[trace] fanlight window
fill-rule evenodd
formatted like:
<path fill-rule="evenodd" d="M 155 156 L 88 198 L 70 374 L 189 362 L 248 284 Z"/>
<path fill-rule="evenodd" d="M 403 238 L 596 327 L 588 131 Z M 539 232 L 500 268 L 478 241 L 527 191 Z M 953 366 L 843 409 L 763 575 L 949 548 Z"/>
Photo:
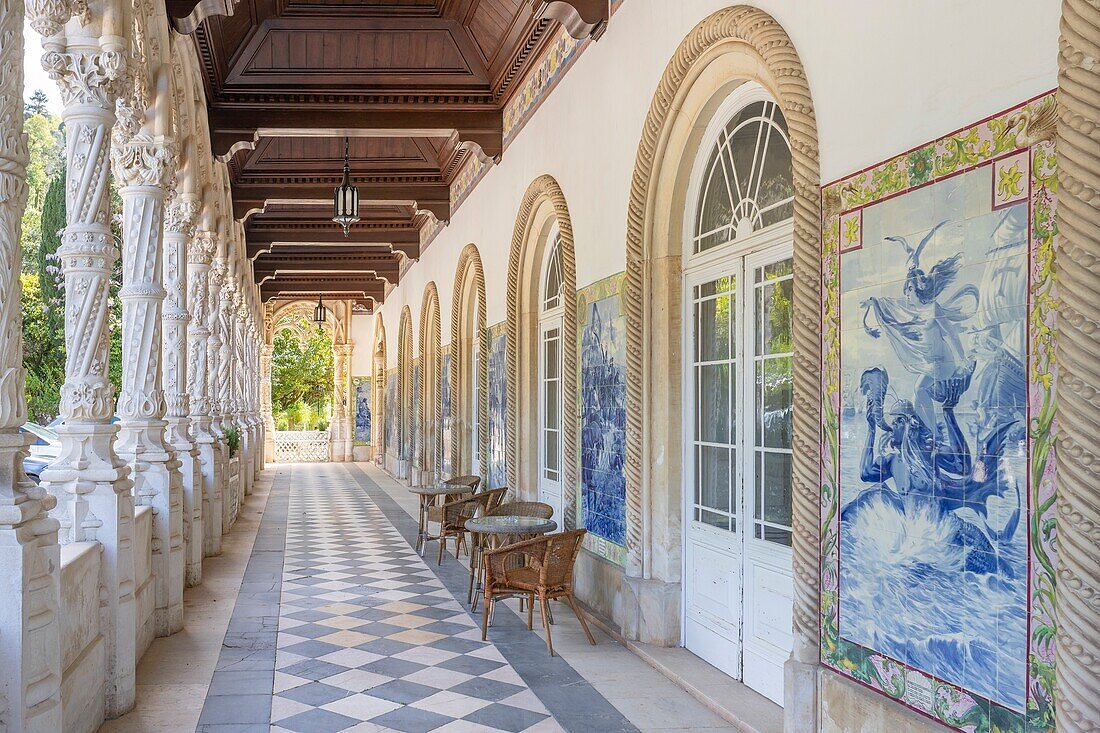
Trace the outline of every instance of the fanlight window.
<path fill-rule="evenodd" d="M 694 254 L 701 253 L 790 218 L 793 211 L 792 161 L 786 121 L 775 102 L 759 101 L 748 105 L 732 118 L 719 135 L 704 172 L 694 235 Z"/>
<path fill-rule="evenodd" d="M 543 310 L 550 310 L 562 305 L 562 291 L 563 285 L 560 240 L 560 235 L 554 233 L 552 243 L 552 248 L 547 262 L 543 296 Z"/>

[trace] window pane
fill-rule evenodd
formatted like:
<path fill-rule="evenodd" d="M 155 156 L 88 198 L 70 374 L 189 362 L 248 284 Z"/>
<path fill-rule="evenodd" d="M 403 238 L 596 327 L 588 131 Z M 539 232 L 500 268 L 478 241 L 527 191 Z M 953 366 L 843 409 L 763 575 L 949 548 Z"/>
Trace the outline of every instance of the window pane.
<path fill-rule="evenodd" d="M 733 345 L 731 311 L 734 300 L 733 295 L 721 295 L 715 298 L 699 302 L 696 306 L 697 327 L 696 325 L 697 357 L 699 361 L 729 360 Z"/>
<path fill-rule="evenodd" d="M 544 413 L 545 427 L 552 429 L 556 429 L 560 428 L 560 396 L 559 398 L 560 384 L 557 380 L 544 382 L 544 392 L 545 398 Z"/>
<path fill-rule="evenodd" d="M 775 448 L 791 449 L 793 381 L 791 357 L 780 357 L 763 360 L 762 364 L 762 383 L 758 377 L 758 396 L 762 417 L 758 434 L 757 445 Z"/>
<path fill-rule="evenodd" d="M 696 516 L 699 521 L 723 530 L 736 530 L 735 525 L 731 527 L 731 519 L 725 515 L 709 512 L 705 510 L 697 509 Z"/>
<path fill-rule="evenodd" d="M 708 174 L 702 189 L 695 232 L 696 238 L 714 232 L 713 237 L 706 237 L 705 244 L 701 242 L 697 252 L 717 243 L 725 242 L 731 237 L 728 228 L 732 220 L 733 210 L 730 191 L 727 185 L 725 173 L 718 157 L 718 150 L 714 149 L 707 167 Z"/>
<path fill-rule="evenodd" d="M 793 352 L 792 335 L 792 314 L 793 278 L 768 284 L 758 289 L 759 297 L 757 305 L 757 324 L 761 337 L 758 341 L 759 353 L 765 354 L 788 353 Z"/>
<path fill-rule="evenodd" d="M 560 351 L 560 341 L 558 328 L 547 332 L 545 336 L 545 349 L 544 353 L 545 363 L 545 378 L 550 379 L 560 377 L 561 358 Z"/>
<path fill-rule="evenodd" d="M 732 487 L 730 474 L 732 450 L 724 447 L 698 446 L 696 468 L 696 503 L 702 506 L 724 512 L 730 512 Z"/>
<path fill-rule="evenodd" d="M 558 431 L 554 430 L 546 430 L 544 433 L 544 445 L 545 467 L 547 470 L 547 478 L 556 478 L 557 473 L 560 469 L 560 435 Z"/>
<path fill-rule="evenodd" d="M 696 439 L 700 441 L 727 444 L 731 442 L 730 422 L 734 415 L 730 407 L 729 399 L 731 394 L 731 366 L 727 364 L 700 365 L 697 369 L 695 410 L 697 418 Z"/>
<path fill-rule="evenodd" d="M 792 518 L 791 491 L 791 455 L 784 453 L 761 453 L 763 470 L 758 479 L 763 499 L 762 519 L 766 522 L 790 527 Z"/>

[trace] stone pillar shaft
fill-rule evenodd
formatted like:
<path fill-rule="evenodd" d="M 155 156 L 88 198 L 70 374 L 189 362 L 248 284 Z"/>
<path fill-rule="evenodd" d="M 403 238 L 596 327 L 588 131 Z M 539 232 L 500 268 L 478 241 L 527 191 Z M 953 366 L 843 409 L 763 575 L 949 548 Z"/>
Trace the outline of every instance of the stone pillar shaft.
<path fill-rule="evenodd" d="M 203 484 L 199 453 L 190 435 L 187 347 L 190 316 L 187 309 L 188 253 L 190 241 L 195 235 L 195 224 L 200 208 L 197 196 L 189 193 L 179 193 L 174 196 L 167 209 L 164 232 L 163 278 L 166 294 L 162 315 L 163 333 L 163 367 L 162 376 L 166 408 L 166 440 L 174 451 L 180 464 L 183 512 L 184 558 L 185 585 L 194 586 L 201 582 L 203 550 Z"/>
<path fill-rule="evenodd" d="M 100 40 L 74 33 L 67 46 L 48 41 L 42 64 L 59 85 L 64 103 L 63 119 L 66 125 L 67 223 L 58 252 L 65 280 L 65 380 L 61 392 L 61 455 L 42 475 L 43 486 L 59 500 L 55 513 L 61 522 L 62 542 L 97 540 L 103 545 L 101 615 L 106 654 L 106 715 L 115 718 L 133 707 L 135 696 L 136 639 L 135 579 L 133 539 L 134 510 L 128 466 L 115 453 L 114 440 L 118 428 L 111 423 L 115 395 L 108 376 L 109 349 L 108 312 L 112 271 L 119 255 L 109 226 L 108 155 L 119 83 L 126 69 L 126 56 L 113 38 Z"/>
<path fill-rule="evenodd" d="M 61 675 L 59 604 L 60 559 L 57 522 L 45 513 L 54 506 L 54 499 L 25 476 L 22 464 L 32 437 L 18 432 L 26 417 L 21 306 L 21 221 L 28 194 L 26 183 L 27 142 L 23 132 L 23 0 L 0 0 L 0 67 L 9 71 L 0 82 L 0 578 L 4 578 L 4 599 L 0 606 L 0 659 L 6 660 L 0 669 L 0 698 L 5 702 L 4 720 L 10 733 L 48 733 L 61 729 L 60 681 Z"/>
<path fill-rule="evenodd" d="M 193 437 L 199 452 L 203 492 L 203 522 L 204 556 L 219 555 L 221 546 L 220 470 L 217 437 L 212 430 L 212 404 L 209 380 L 209 362 L 211 330 L 209 287 L 212 260 L 216 247 L 214 235 L 208 231 L 201 231 L 191 240 L 188 250 L 188 288 L 187 303 L 191 317 L 188 329 L 188 370 L 187 375 Z"/>
<path fill-rule="evenodd" d="M 1057 683 L 1056 720 L 1058 733 L 1093 733 L 1100 730 L 1100 552 L 1100 397 L 1100 214 L 1100 13 L 1094 0 L 1064 0 L 1059 55 L 1059 101 L 1061 106 L 1057 134 L 1059 194 L 1057 212 L 1060 243 L 1055 256 L 1059 297 L 1055 356 L 1058 372 L 1058 397 L 1055 415 L 1056 445 L 1058 580 L 1056 591 L 1058 626 L 1056 657 Z"/>

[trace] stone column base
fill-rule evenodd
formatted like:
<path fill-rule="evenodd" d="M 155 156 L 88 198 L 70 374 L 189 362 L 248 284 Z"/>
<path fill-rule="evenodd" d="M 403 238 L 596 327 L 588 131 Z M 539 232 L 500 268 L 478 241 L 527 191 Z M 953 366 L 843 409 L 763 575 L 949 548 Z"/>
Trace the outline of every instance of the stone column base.
<path fill-rule="evenodd" d="M 620 626 L 624 638 L 652 645 L 666 647 L 679 646 L 681 642 L 681 613 L 682 595 L 681 584 L 652 579 L 626 577 L 623 582 L 622 589 L 614 610 L 615 620 Z"/>
<path fill-rule="evenodd" d="M 797 660 L 792 656 L 784 665 L 784 731 L 814 733 L 819 730 L 818 721 L 818 676 L 820 665 Z"/>

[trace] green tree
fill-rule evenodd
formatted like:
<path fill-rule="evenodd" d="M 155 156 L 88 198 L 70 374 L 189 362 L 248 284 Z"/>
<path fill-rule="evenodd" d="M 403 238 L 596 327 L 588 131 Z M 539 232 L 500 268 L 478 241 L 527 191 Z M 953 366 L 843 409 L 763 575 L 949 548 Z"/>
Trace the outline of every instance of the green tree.
<path fill-rule="evenodd" d="M 305 350 L 301 349 L 297 337 L 286 330 L 280 331 L 274 339 L 272 354 L 272 407 L 278 424 L 285 420 L 290 429 L 325 429 L 327 426 L 333 386 L 332 340 L 320 329 L 316 329 L 307 341 Z M 312 325 L 305 321 L 300 328 L 312 329 Z"/>
<path fill-rule="evenodd" d="M 30 419 L 45 424 L 57 416 L 60 397 L 60 388 L 64 379 L 64 349 L 63 332 L 59 332 L 51 322 L 53 309 L 44 298 L 37 273 L 21 274 L 24 348 L 24 366 L 27 374 L 26 391 Z"/>
<path fill-rule="evenodd" d="M 36 115 L 40 115 L 44 116 L 48 114 L 48 97 L 43 90 L 39 89 L 32 94 L 30 98 L 25 104 L 25 110 L 24 114 L 26 118 Z"/>
<path fill-rule="evenodd" d="M 58 170 L 63 171 L 61 122 L 59 118 L 42 114 L 34 114 L 25 120 L 24 129 L 28 139 L 29 155 L 27 170 L 28 198 L 22 221 L 22 233 L 21 242 L 24 259 L 23 272 L 35 272 L 44 233 L 41 227 L 43 210 L 47 192 Z"/>

